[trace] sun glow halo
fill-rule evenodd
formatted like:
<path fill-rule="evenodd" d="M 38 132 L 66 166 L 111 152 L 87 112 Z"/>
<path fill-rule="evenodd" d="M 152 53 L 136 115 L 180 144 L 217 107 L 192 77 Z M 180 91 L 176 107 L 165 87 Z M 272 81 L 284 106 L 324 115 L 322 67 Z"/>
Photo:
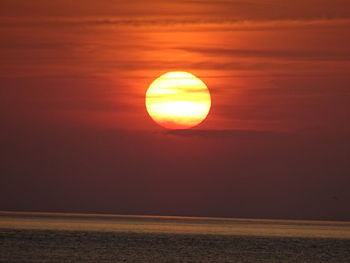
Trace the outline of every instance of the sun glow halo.
<path fill-rule="evenodd" d="M 211 106 L 211 100 L 209 91 L 205 83 L 192 74 L 185 72 L 178 71 L 164 74 L 152 82 L 146 93 L 146 107 L 149 114 L 154 121 L 165 128 L 172 129 L 186 129 L 196 126 L 204 120 L 208 114 Z"/>

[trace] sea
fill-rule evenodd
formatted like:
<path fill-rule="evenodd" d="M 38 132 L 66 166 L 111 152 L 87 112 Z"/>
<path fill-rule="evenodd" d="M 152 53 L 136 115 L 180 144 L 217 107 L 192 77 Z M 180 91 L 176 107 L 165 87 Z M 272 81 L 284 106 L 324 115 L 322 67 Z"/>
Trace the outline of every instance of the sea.
<path fill-rule="evenodd" d="M 0 212 L 0 262 L 143 262 L 156 263 L 191 262 L 195 263 L 204 262 L 232 262 L 236 263 L 247 262 L 325 262 L 350 263 L 350 222 L 285 220 L 222 218 L 116 215 L 47 213 Z"/>

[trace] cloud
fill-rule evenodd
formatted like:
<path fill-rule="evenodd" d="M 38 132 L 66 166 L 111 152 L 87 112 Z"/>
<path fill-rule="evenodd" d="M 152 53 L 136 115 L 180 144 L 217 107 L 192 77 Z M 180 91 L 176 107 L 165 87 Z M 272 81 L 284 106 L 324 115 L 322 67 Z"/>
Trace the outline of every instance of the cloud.
<path fill-rule="evenodd" d="M 223 31 L 272 30 L 276 30 L 296 28 L 319 28 L 330 27 L 347 28 L 350 23 L 350 19 L 346 18 L 318 18 L 308 19 L 304 18 L 286 19 L 281 18 L 277 19 L 251 19 L 223 17 L 208 17 L 200 18 L 191 16 L 187 17 L 178 16 L 163 18 L 165 17 L 144 17 L 140 18 L 116 17 L 111 16 L 109 17 L 103 17 L 89 18 L 85 17 L 71 18 L 45 18 L 47 17 L 19 18 L 1 18 L 0 28 L 17 27 L 47 27 L 54 28 L 77 27 L 103 27 L 108 26 L 117 27 L 120 29 L 125 28 L 144 29 L 156 31 L 166 30 L 170 27 L 177 31 Z"/>
<path fill-rule="evenodd" d="M 2 4 L 0 16 L 24 16 L 28 17 L 32 16 L 43 17 L 94 17 L 98 16 L 131 17 L 150 17 L 161 16 L 165 17 L 176 16 L 183 16 L 203 19 L 203 17 L 211 18 L 226 17 L 233 19 L 247 20 L 315 19 L 324 17 L 331 18 L 345 18 L 350 17 L 350 7 L 347 0 L 310 0 L 306 1 L 300 0 L 296 0 L 292 2 L 275 0 L 248 1 L 236 0 L 225 1 L 191 0 L 167 1 L 155 0 L 150 1 L 144 0 L 131 0 L 127 1 L 117 0 L 102 0 L 97 2 L 92 0 L 84 0 L 70 1 L 66 0 L 58 1 L 50 1 L 38 0 L 34 1 L 12 0 L 4 0 Z"/>
<path fill-rule="evenodd" d="M 168 135 L 178 136 L 185 137 L 198 137 L 212 139 L 210 138 L 233 139 L 256 139 L 264 137 L 265 138 L 275 138 L 273 139 L 285 137 L 291 134 L 287 133 L 284 133 L 269 131 L 240 130 L 230 129 L 223 130 L 219 130 L 211 129 L 213 130 L 190 129 L 185 130 L 167 130 L 162 133 Z"/>
<path fill-rule="evenodd" d="M 275 49 L 271 50 L 247 49 L 234 49 L 214 48 L 192 47 L 183 47 L 178 49 L 182 50 L 215 56 L 228 56 L 243 57 L 266 58 L 282 59 L 297 60 L 323 60 L 334 61 L 332 60 L 341 61 L 350 61 L 350 54 L 349 50 L 338 50 L 340 49 L 332 50 L 291 50 Z"/>

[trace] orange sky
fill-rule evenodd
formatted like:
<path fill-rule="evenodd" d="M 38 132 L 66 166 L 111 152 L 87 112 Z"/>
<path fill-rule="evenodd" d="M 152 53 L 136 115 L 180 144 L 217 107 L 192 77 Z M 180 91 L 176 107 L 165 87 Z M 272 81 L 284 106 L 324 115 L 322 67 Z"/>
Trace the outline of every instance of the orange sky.
<path fill-rule="evenodd" d="M 140 192 L 135 182 L 153 182 L 144 193 L 145 200 L 161 198 L 167 193 L 174 193 L 166 198 L 173 210 L 166 210 L 161 203 L 148 207 L 136 201 L 130 209 L 112 209 L 112 204 L 100 209 L 98 204 L 90 208 L 86 204 L 86 210 L 121 212 L 170 213 L 190 215 L 191 207 L 176 210 L 175 199 L 177 188 L 191 196 L 190 188 L 174 183 L 178 177 L 193 183 L 203 172 L 222 173 L 217 182 L 208 175 L 197 191 L 202 198 L 231 184 L 236 176 L 248 193 L 255 193 L 254 200 L 266 191 L 257 186 L 264 181 L 284 187 L 290 184 L 297 194 L 299 186 L 315 198 L 313 207 L 324 198 L 330 202 L 328 208 L 329 218 L 350 218 L 342 202 L 332 206 L 332 196 L 341 196 L 342 200 L 350 201 L 349 195 L 343 188 L 349 168 L 345 164 L 345 157 L 349 152 L 350 74 L 350 4 L 345 0 L 278 1 L 274 0 L 252 1 L 156 1 L 133 0 L 97 1 L 13 1 L 2 1 L 0 13 L 0 94 L 2 138 L 4 145 L 2 152 L 9 164 L 1 171 L 8 190 L 0 199 L 4 200 L 26 174 L 30 174 L 31 182 L 42 187 L 53 184 L 44 176 L 49 172 L 62 179 L 62 186 L 49 202 L 42 205 L 43 210 L 55 203 L 60 210 L 75 210 L 75 205 L 57 205 L 61 192 L 68 191 L 73 197 L 78 189 L 77 183 L 87 172 L 86 168 L 72 163 L 70 155 L 76 152 L 78 163 L 93 159 L 95 166 L 91 169 L 102 176 L 100 190 L 92 189 L 96 181 L 91 174 L 85 188 L 95 193 L 103 192 L 110 179 L 117 183 L 119 178 L 130 192 Z M 187 71 L 200 77 L 211 90 L 212 108 L 207 120 L 197 127 L 200 131 L 169 133 L 149 119 L 144 103 L 144 96 L 149 84 L 163 73 L 176 70 Z M 233 213 L 229 207 L 214 212 L 214 201 L 208 208 L 197 199 L 198 215 L 263 216 L 265 211 L 250 212 L 259 206 L 244 193 L 235 195 L 236 186 L 227 190 L 227 199 L 243 198 L 252 210 L 240 208 L 240 213 Z M 296 201 L 301 207 L 300 217 L 328 217 L 318 208 L 309 214 L 302 203 L 310 197 L 306 194 Z M 0 201 L 0 209 L 35 209 L 22 199 L 12 202 Z M 298 208 L 291 214 L 281 212 L 267 201 L 266 216 L 298 217 Z M 167 180 L 159 179 L 176 158 L 184 161 Z M 123 175 L 129 168 L 120 166 L 124 162 L 138 167 L 127 180 Z M 212 160 L 212 166 L 196 169 L 196 165 Z M 46 166 L 39 169 L 38 160 L 46 156 Z M 251 163 L 260 168 L 244 170 L 245 163 Z M 160 168 L 153 161 L 158 158 L 166 158 Z M 277 199 L 284 190 L 276 190 L 270 199 Z M 37 190 L 38 194 L 29 195 L 35 200 L 47 190 Z M 320 182 L 319 188 L 310 190 L 313 180 Z M 70 191 L 64 183 L 70 178 L 73 182 Z M 245 181 L 244 175 L 254 176 L 254 182 Z M 106 137 L 115 148 L 107 150 Z M 299 174 L 305 181 L 293 178 L 293 174 Z M 277 177 L 281 174 L 288 174 L 284 181 Z M 333 155 L 319 154 L 320 149 Z M 327 167 L 317 170 L 320 162 Z M 147 175 L 138 178 L 136 174 L 143 172 Z M 170 190 L 169 182 L 178 187 Z M 195 159 L 192 164 L 187 163 L 187 159 Z M 170 156 L 160 157 L 164 151 Z M 93 139 L 92 146 L 86 146 Z"/>
<path fill-rule="evenodd" d="M 89 125 L 93 123 L 120 129 L 125 126 L 141 129 L 151 129 L 156 128 L 145 116 L 143 97 L 148 85 L 162 73 L 173 70 L 185 70 L 200 76 L 209 86 L 213 95 L 213 112 L 202 128 L 217 129 L 234 129 L 285 130 L 308 129 L 317 127 L 349 130 L 348 119 L 343 107 L 349 102 L 344 96 L 349 83 L 349 58 L 348 9 L 335 3 L 331 5 L 325 3 L 318 8 L 310 10 L 311 3 L 306 4 L 302 1 L 291 6 L 269 1 L 265 3 L 221 2 L 214 5 L 206 1 L 181 1 L 169 4 L 156 1 L 144 6 L 141 1 L 131 1 L 126 4 L 122 1 L 107 1 L 69 4 L 62 1 L 29 4 L 25 1 L 9 1 L 3 10 L 1 33 L 5 37 L 0 51 L 2 55 L 1 72 L 4 81 L 22 90 L 16 91 L 15 98 L 24 108 L 24 114 L 31 114 L 26 110 L 29 106 L 39 111 L 29 118 L 45 118 L 45 111 L 50 111 L 49 120 L 52 113 L 65 120 L 81 121 Z M 19 108 L 10 103 L 8 111 L 21 114 Z M 4 98 L 14 94 L 4 85 Z M 24 95 L 28 89 L 27 85 L 32 85 L 29 96 Z M 183 10 L 180 15 L 175 11 L 179 9 Z M 67 4 L 67 11 L 62 7 Z M 234 12 L 227 12 L 228 8 Z"/>

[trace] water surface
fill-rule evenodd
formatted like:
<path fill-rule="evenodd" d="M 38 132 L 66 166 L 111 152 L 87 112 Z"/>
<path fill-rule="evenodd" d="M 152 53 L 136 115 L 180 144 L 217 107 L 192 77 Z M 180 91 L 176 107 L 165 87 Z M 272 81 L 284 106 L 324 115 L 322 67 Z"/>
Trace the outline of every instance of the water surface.
<path fill-rule="evenodd" d="M 350 262 L 350 222 L 266 220 L 210 218 L 170 217 L 143 216 L 103 215 L 63 214 L 34 213 L 18 213 L 0 212 L 0 262 L 239 262 Z"/>

